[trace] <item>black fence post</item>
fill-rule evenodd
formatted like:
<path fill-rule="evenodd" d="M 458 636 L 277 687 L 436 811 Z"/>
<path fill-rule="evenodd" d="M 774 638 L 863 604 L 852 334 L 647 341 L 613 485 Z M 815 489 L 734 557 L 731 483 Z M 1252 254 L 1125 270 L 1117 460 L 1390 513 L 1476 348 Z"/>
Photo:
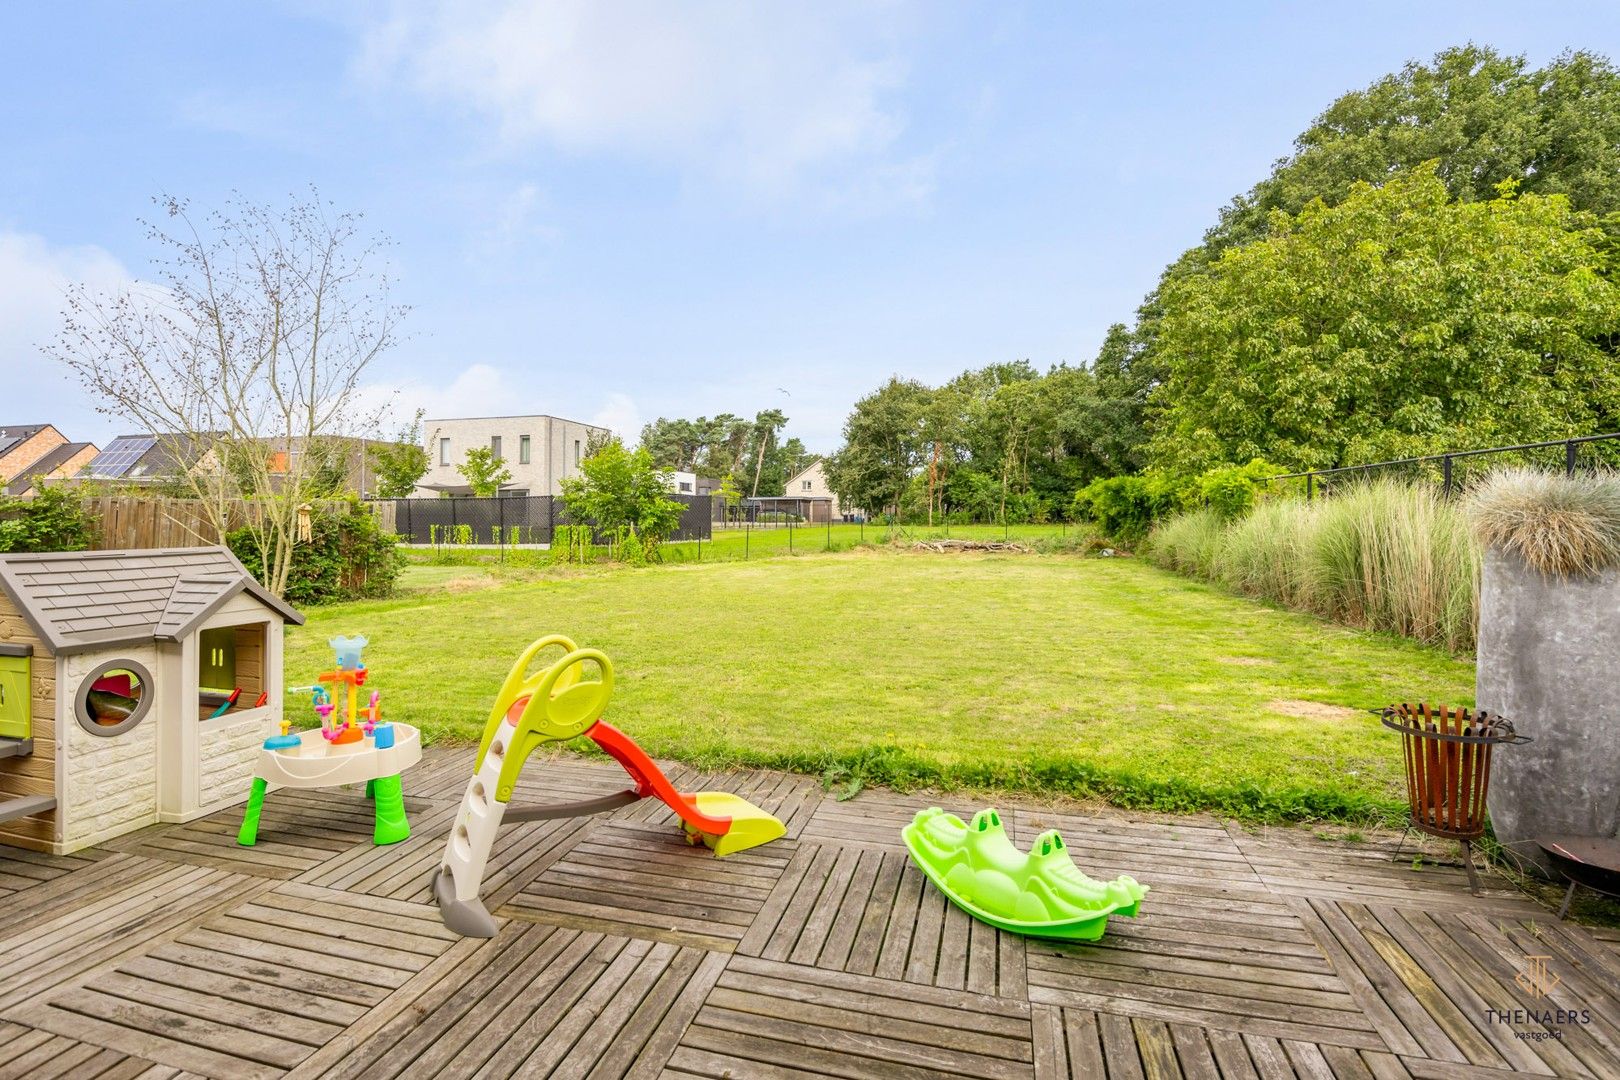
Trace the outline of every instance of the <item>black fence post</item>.
<path fill-rule="evenodd" d="M 789 547 L 790 555 L 793 554 L 793 544 L 794 524 L 790 517 L 787 523 L 787 528 L 789 539 Z"/>
<path fill-rule="evenodd" d="M 826 536 L 826 551 L 831 551 L 831 519 L 830 512 L 826 523 L 827 527 Z"/>
<path fill-rule="evenodd" d="M 1443 496 L 1448 498 L 1452 495 L 1453 487 L 1453 467 L 1452 458 L 1448 455 L 1442 458 L 1443 483 Z"/>
<path fill-rule="evenodd" d="M 1306 497 L 1308 502 L 1313 499 L 1314 491 L 1314 473 L 1307 473 L 1306 476 L 1307 483 L 1306 488 Z"/>
<path fill-rule="evenodd" d="M 1573 477 L 1576 470 L 1578 445 L 1572 440 L 1565 443 L 1565 468 L 1567 477 Z"/>
<path fill-rule="evenodd" d="M 504 558 L 506 542 L 505 498 L 498 498 L 497 504 L 498 512 L 498 518 L 499 562 L 504 565 Z"/>
<path fill-rule="evenodd" d="M 751 538 L 751 532 L 752 518 L 745 518 L 745 563 L 749 558 L 749 549 Z"/>

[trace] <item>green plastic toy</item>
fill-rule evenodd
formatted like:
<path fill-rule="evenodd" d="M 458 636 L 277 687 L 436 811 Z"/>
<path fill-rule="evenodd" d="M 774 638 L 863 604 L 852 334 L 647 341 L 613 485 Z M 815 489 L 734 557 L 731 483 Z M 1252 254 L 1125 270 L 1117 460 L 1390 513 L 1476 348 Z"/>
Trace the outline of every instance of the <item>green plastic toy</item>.
<path fill-rule="evenodd" d="M 973 917 L 1002 930 L 1030 936 L 1094 942 L 1102 937 L 1109 915 L 1135 916 L 1148 889 L 1125 874 L 1109 883 L 1088 879 L 1074 864 L 1057 830 L 1041 833 L 1029 854 L 1018 851 L 1006 834 L 996 809 L 984 809 L 975 814 L 970 825 L 937 807 L 921 810 L 901 832 L 913 861 L 952 902 Z"/>

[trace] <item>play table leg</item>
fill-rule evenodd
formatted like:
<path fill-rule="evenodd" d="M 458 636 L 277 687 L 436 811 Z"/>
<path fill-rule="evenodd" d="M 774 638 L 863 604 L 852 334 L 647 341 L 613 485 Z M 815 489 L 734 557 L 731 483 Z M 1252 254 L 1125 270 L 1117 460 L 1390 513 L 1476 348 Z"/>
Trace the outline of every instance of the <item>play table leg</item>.
<path fill-rule="evenodd" d="M 393 844 L 409 837 L 409 827 L 403 803 L 402 785 L 400 775 L 381 777 L 371 783 L 375 815 L 374 843 L 378 845 Z"/>
<path fill-rule="evenodd" d="M 375 789 L 376 779 L 366 781 L 364 797 L 368 799 L 375 799 Z"/>
<path fill-rule="evenodd" d="M 242 846 L 254 846 L 267 784 L 264 778 L 254 777 L 247 806 L 244 813 L 244 818 L 238 833 L 237 843 Z"/>

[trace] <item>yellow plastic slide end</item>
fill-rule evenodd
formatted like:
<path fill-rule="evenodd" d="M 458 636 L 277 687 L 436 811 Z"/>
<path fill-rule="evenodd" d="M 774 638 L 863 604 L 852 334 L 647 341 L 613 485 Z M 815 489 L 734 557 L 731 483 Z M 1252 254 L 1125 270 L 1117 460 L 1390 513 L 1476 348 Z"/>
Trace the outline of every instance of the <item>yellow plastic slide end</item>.
<path fill-rule="evenodd" d="M 785 834 L 785 825 L 777 818 L 737 795 L 727 792 L 698 792 L 692 796 L 699 810 L 709 816 L 731 818 L 732 826 L 725 834 L 717 836 L 700 832 L 687 826 L 688 837 L 694 842 L 700 840 L 713 851 L 716 857 L 722 857 L 758 846 L 779 838 Z"/>

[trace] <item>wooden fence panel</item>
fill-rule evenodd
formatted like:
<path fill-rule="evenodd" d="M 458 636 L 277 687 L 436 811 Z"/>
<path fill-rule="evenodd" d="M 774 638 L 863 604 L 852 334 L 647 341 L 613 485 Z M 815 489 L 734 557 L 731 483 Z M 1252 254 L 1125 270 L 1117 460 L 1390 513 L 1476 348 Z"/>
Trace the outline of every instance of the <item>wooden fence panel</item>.
<path fill-rule="evenodd" d="M 158 496 L 91 496 L 84 500 L 85 509 L 96 526 L 91 548 L 98 550 L 142 550 L 204 546 L 211 546 L 221 542 L 208 508 L 198 500 Z M 228 531 L 241 527 L 261 508 L 237 499 L 227 506 Z M 391 503 L 362 505 L 379 515 L 382 528 L 391 534 L 393 530 L 393 507 Z M 343 501 L 319 501 L 311 504 L 315 514 L 345 512 L 351 504 Z"/>

